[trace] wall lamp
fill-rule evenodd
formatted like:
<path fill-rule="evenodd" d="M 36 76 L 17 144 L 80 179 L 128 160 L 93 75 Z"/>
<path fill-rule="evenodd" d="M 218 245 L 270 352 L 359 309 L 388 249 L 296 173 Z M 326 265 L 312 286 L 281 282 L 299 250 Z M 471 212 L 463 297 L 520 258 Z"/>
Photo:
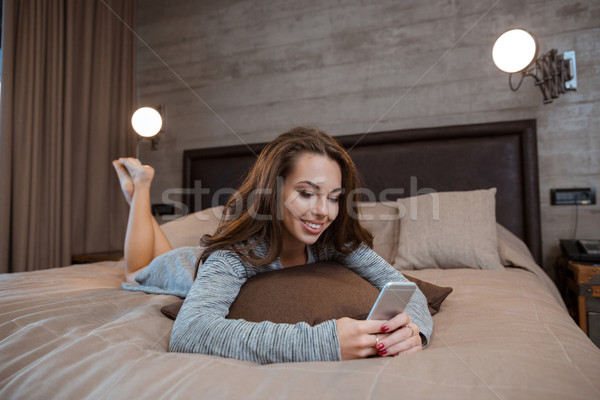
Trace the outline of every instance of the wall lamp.
<path fill-rule="evenodd" d="M 555 48 L 538 57 L 538 43 L 536 38 L 530 33 L 522 29 L 512 29 L 503 33 L 495 42 L 492 52 L 493 61 L 498 69 L 509 74 L 509 86 L 513 92 L 519 89 L 525 77 L 534 77 L 534 84 L 540 88 L 544 99 L 544 104 L 550 103 L 568 90 L 576 90 L 577 86 L 576 64 L 575 51 L 569 51 L 559 54 Z M 520 82 L 514 87 L 512 81 L 512 75 L 521 73 Z"/>
<path fill-rule="evenodd" d="M 158 106 L 157 108 L 145 107 L 138 108 L 133 114 L 131 120 L 132 126 L 134 130 L 139 136 L 137 144 L 137 157 L 139 160 L 139 145 L 142 140 L 150 140 L 152 150 L 157 150 L 160 137 L 160 133 L 164 133 L 163 116 L 164 107 Z"/>

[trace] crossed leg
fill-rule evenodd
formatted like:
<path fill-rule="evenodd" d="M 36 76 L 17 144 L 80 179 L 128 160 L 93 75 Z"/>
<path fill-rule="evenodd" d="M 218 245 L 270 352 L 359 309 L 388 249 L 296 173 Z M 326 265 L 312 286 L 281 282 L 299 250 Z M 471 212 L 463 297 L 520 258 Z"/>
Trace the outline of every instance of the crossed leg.
<path fill-rule="evenodd" d="M 171 245 L 151 213 L 150 192 L 151 181 L 154 175 L 154 168 L 142 164 L 139 160 L 132 158 L 120 158 L 112 163 L 118 175 L 123 193 L 130 206 L 129 216 L 124 247 L 124 256 L 129 280 L 134 273 L 146 266 L 156 257 L 172 249 Z"/>

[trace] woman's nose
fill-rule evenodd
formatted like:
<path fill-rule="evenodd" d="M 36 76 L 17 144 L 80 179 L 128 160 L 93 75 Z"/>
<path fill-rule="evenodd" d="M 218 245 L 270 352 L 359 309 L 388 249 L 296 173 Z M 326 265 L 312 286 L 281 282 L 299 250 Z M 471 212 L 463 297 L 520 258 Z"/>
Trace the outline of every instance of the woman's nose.
<path fill-rule="evenodd" d="M 317 199 L 314 204 L 313 213 L 318 216 L 324 216 L 328 215 L 329 210 L 328 207 L 327 196 L 322 195 L 317 197 Z"/>

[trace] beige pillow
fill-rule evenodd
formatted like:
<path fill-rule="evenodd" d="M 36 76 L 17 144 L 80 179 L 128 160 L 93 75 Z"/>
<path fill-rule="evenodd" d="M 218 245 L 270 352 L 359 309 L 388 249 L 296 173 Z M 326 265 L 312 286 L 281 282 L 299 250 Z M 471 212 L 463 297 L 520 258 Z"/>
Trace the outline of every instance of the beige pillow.
<path fill-rule="evenodd" d="M 161 225 L 161 228 L 167 237 L 173 248 L 189 246 L 199 246 L 200 240 L 204 234 L 213 234 L 216 230 L 219 224 L 222 214 L 223 206 L 217 206 L 219 207 L 209 208 L 166 223 Z"/>
<path fill-rule="evenodd" d="M 526 267 L 530 265 L 537 265 L 528 247 L 524 242 L 502 225 L 497 224 L 497 228 L 498 250 L 501 262 L 505 266 L 510 266 L 508 265 Z"/>
<path fill-rule="evenodd" d="M 495 198 L 496 188 L 461 192 L 446 192 L 426 194 L 398 200 L 399 212 L 401 219 L 398 252 L 394 266 L 398 269 L 422 269 L 433 268 L 448 269 L 452 268 L 503 269 L 498 252 L 495 210 Z"/>
<path fill-rule="evenodd" d="M 399 236 L 400 220 L 397 203 L 393 201 L 385 202 L 361 202 L 358 204 L 359 212 L 359 217 L 362 226 L 368 229 L 374 236 L 374 245 L 373 250 L 377 253 L 389 263 L 393 263 L 396 258 Z"/>
<path fill-rule="evenodd" d="M 374 236 L 374 250 L 387 261 L 391 263 L 395 260 L 397 248 L 399 229 L 399 217 L 396 202 L 391 201 L 387 202 L 359 202 L 359 217 L 363 226 L 370 230 Z M 161 225 L 161 228 L 174 248 L 199 245 L 200 239 L 204 234 L 214 234 L 219 224 L 224 206 L 219 206 L 200 211 Z"/>

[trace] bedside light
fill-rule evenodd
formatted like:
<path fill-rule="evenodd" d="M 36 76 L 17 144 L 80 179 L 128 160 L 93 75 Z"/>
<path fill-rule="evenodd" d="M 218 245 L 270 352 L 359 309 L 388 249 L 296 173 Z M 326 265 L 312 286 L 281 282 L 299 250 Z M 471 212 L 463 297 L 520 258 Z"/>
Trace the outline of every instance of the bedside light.
<path fill-rule="evenodd" d="M 151 140 L 152 146 L 152 150 L 157 150 L 159 138 L 159 134 L 164 132 L 163 125 L 163 118 L 162 114 L 163 108 L 159 106 L 158 110 L 150 107 L 141 107 L 134 112 L 131 119 L 132 126 L 134 130 L 140 137 L 137 144 L 137 157 L 139 160 L 139 146 L 140 140 L 148 139 Z"/>
<path fill-rule="evenodd" d="M 506 73 L 516 73 L 521 71 L 530 66 L 537 55 L 537 45 L 534 37 L 525 30 L 517 29 L 512 29 L 502 34 L 496 41 L 493 47 L 492 54 L 493 60 L 498 69 Z"/>
<path fill-rule="evenodd" d="M 131 120 L 133 128 L 140 136 L 148 138 L 156 135 L 162 130 L 162 118 L 160 114 L 156 109 L 149 107 L 142 107 L 137 110 L 134 113 Z"/>
<path fill-rule="evenodd" d="M 509 87 L 514 91 L 519 89 L 525 77 L 530 76 L 534 78 L 536 86 L 540 87 L 544 100 L 544 104 L 550 103 L 568 90 L 576 90 L 577 86 L 575 52 L 571 51 L 559 55 L 556 49 L 552 49 L 538 58 L 538 44 L 536 38 L 530 33 L 522 29 L 512 29 L 499 36 L 492 49 L 492 56 L 494 63 L 499 70 L 509 74 Z M 521 79 L 515 88 L 512 82 L 512 74 L 521 73 Z"/>

